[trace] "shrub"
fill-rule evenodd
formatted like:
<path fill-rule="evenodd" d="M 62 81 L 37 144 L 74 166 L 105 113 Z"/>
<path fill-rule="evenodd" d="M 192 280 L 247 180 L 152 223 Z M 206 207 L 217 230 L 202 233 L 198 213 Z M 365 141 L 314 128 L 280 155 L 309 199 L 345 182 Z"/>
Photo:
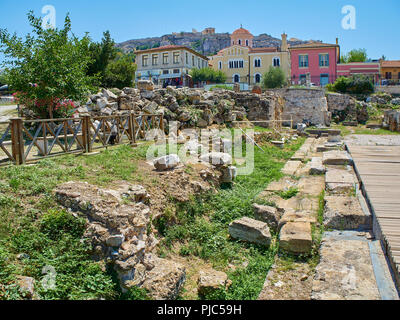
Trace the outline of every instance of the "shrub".
<path fill-rule="evenodd" d="M 55 239 L 59 238 L 63 234 L 69 234 L 74 237 L 77 238 L 81 237 L 84 231 L 85 227 L 85 220 L 83 219 L 74 217 L 73 215 L 63 210 L 57 210 L 53 209 L 48 211 L 42 218 L 41 223 L 41 232 L 47 234 L 51 239 Z"/>
<path fill-rule="evenodd" d="M 374 86 L 371 80 L 367 77 L 362 75 L 354 76 L 348 78 L 344 77 L 339 77 L 333 85 L 329 86 L 328 90 L 341 93 L 362 94 L 369 94 L 374 92 Z"/>
<path fill-rule="evenodd" d="M 262 83 L 264 88 L 280 88 L 286 85 L 286 77 L 282 69 L 270 66 L 269 71 L 265 73 L 262 79 Z"/>
<path fill-rule="evenodd" d="M 89 53 L 90 38 L 86 35 L 80 40 L 71 33 L 71 21 L 67 14 L 63 29 L 43 29 L 41 19 L 34 16 L 31 10 L 27 16 L 33 29 L 33 34 L 26 35 L 26 41 L 14 35 L 10 35 L 6 29 L 0 29 L 0 52 L 4 53 L 7 59 L 5 63 L 7 67 L 5 71 L 6 79 L 13 92 L 18 91 L 22 103 L 35 112 L 39 112 L 41 117 L 50 118 L 66 115 L 64 113 L 55 111 L 56 106 L 66 100 L 80 101 L 84 99 L 91 90 L 94 79 L 85 73 L 91 60 Z"/>

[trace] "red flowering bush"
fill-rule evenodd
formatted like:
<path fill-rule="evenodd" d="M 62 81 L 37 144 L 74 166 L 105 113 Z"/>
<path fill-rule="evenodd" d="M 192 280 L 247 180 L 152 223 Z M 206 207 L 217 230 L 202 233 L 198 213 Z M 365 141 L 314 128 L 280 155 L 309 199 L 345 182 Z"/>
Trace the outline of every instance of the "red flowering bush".
<path fill-rule="evenodd" d="M 40 98 L 32 99 L 28 94 L 21 92 L 15 92 L 13 95 L 15 100 L 18 104 L 22 105 L 29 109 L 33 111 L 38 118 L 49 118 L 49 108 L 53 109 L 52 110 L 52 114 L 54 118 L 68 118 L 78 111 L 76 111 L 76 106 L 71 99 L 51 98 Z"/>

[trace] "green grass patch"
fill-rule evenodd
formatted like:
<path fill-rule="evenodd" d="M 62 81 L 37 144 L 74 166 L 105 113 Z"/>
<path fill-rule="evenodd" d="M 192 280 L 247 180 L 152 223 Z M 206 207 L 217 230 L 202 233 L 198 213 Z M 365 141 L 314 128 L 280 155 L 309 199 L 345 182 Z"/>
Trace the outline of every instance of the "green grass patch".
<path fill-rule="evenodd" d="M 230 270 L 227 265 L 232 264 L 238 267 L 233 272 L 227 271 L 232 284 L 226 292 L 218 292 L 217 298 L 239 300 L 256 299 L 261 290 L 267 273 L 273 263 L 276 247 L 267 248 L 232 240 L 228 233 L 228 224 L 234 220 L 245 216 L 254 217 L 252 205 L 260 192 L 273 180 L 278 180 L 283 176 L 281 170 L 284 164 L 284 160 L 288 160 L 304 141 L 302 138 L 282 149 L 266 144 L 262 146 L 265 152 L 255 148 L 255 165 L 253 173 L 245 176 L 238 176 L 234 184 L 223 188 L 216 194 L 211 193 L 195 197 L 189 201 L 176 207 L 175 224 L 169 224 L 164 221 L 159 229 L 164 237 L 162 241 L 161 252 L 165 254 L 172 249 L 174 244 L 179 244 L 179 254 L 183 256 L 197 256 L 213 264 L 214 268 L 221 270 Z"/>

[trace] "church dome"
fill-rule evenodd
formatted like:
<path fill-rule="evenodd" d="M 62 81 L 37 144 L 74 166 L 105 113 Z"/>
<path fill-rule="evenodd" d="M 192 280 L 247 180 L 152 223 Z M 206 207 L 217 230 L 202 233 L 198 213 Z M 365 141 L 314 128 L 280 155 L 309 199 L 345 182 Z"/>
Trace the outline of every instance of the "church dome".
<path fill-rule="evenodd" d="M 233 32 L 232 35 L 248 35 L 252 36 L 252 35 L 248 30 L 241 27 L 241 28 L 238 29 Z"/>

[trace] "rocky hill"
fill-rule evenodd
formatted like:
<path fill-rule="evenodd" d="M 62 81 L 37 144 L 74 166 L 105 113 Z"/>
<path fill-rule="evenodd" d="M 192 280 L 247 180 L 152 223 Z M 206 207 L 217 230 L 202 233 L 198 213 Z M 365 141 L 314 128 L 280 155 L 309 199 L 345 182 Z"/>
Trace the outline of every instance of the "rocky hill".
<path fill-rule="evenodd" d="M 164 36 L 130 40 L 117 44 L 118 47 L 127 52 L 137 49 L 145 49 L 168 45 L 181 45 L 189 47 L 205 55 L 211 55 L 215 54 L 220 50 L 229 46 L 230 44 L 230 34 L 228 33 L 203 34 L 199 32 L 194 33 L 192 32 L 180 32 L 182 33 L 177 33 L 165 35 Z M 255 47 L 276 47 L 281 45 L 281 40 L 270 35 L 266 34 L 260 34 L 259 36 L 255 36 L 253 42 Z M 287 41 L 291 45 L 301 44 L 309 42 L 296 39 L 295 41 Z"/>

